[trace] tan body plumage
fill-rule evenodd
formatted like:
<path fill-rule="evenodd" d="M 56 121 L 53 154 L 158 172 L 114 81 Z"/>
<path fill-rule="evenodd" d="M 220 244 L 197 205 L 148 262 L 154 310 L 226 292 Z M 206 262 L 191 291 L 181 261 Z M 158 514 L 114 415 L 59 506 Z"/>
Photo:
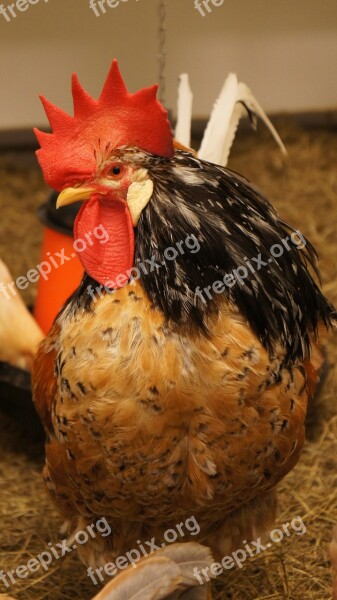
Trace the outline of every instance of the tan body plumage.
<path fill-rule="evenodd" d="M 73 530 L 104 516 L 112 526 L 112 537 L 93 541 L 81 549 L 85 561 L 93 565 L 100 564 L 134 547 L 137 539 L 162 538 L 163 532 L 191 515 L 195 516 L 201 528 L 198 540 L 211 545 L 215 553 L 222 555 L 246 539 L 252 539 L 272 522 L 274 512 L 273 487 L 296 464 L 304 439 L 304 423 L 308 393 L 303 365 L 299 363 L 278 378 L 281 354 L 272 361 L 235 308 L 225 302 L 219 317 L 209 318 L 210 339 L 200 333 L 166 322 L 162 314 L 151 305 L 140 285 L 133 283 L 95 302 L 93 312 L 66 310 L 40 349 L 34 372 L 36 406 L 47 423 L 49 419 L 54 434 L 47 448 L 45 475 L 48 487 L 64 515 L 71 520 Z"/>

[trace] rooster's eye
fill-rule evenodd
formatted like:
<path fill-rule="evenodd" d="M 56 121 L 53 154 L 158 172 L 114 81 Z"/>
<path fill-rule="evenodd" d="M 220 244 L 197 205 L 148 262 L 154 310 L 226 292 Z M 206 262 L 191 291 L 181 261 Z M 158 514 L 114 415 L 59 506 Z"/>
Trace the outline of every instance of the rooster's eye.
<path fill-rule="evenodd" d="M 124 170 L 124 167 L 123 166 L 119 164 L 115 164 L 109 168 L 107 175 L 116 179 L 120 178 L 123 174 Z"/>

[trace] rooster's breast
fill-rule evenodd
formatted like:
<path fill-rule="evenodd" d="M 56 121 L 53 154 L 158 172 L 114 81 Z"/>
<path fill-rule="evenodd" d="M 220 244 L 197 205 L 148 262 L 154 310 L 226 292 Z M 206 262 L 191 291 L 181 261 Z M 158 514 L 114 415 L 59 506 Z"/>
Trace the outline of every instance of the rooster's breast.
<path fill-rule="evenodd" d="M 163 314 L 151 304 L 139 283 L 133 283 L 111 294 L 106 294 L 93 303 L 90 310 L 67 308 L 58 320 L 60 328 L 58 357 L 56 362 L 57 390 L 52 415 L 55 436 L 47 451 L 47 482 L 56 500 L 68 513 L 77 511 L 89 516 L 93 514 L 149 519 L 160 522 L 180 514 L 222 513 L 230 510 L 273 486 L 296 463 L 304 437 L 304 421 L 307 395 L 302 365 L 296 365 L 291 369 L 282 367 L 282 353 L 272 359 L 234 308 L 225 303 L 219 315 L 209 320 L 209 337 L 186 325 L 182 328 L 165 320 Z"/>

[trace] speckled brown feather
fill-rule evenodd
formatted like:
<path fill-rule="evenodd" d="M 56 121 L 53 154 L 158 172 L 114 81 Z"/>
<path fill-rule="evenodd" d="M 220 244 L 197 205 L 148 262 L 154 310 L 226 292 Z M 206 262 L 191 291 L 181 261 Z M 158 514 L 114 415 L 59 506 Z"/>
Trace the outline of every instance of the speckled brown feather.
<path fill-rule="evenodd" d="M 81 548 L 82 558 L 92 565 L 101 564 L 135 546 L 137 539 L 162 538 L 164 531 L 191 515 L 195 516 L 202 529 L 197 539 L 210 544 L 216 555 L 223 553 L 271 524 L 275 507 L 272 488 L 297 462 L 304 439 L 304 423 L 308 394 L 305 369 L 302 364 L 281 370 L 283 356 L 281 351 L 271 359 L 236 308 L 225 302 L 219 316 L 210 317 L 208 325 L 210 336 L 166 321 L 161 312 L 153 307 L 139 283 L 133 283 L 99 299 L 93 306 L 93 311 L 65 309 L 51 337 L 40 349 L 35 368 L 35 403 L 45 423 L 52 422 L 53 434 L 47 448 L 45 476 L 49 490 L 65 516 L 72 520 L 72 528 L 76 530 L 104 515 L 112 526 L 111 537 L 93 540 Z M 55 360 L 55 376 L 51 377 L 51 367 Z"/>
<path fill-rule="evenodd" d="M 55 377 L 55 364 L 57 353 L 55 346 L 59 331 L 59 327 L 54 324 L 47 338 L 44 339 L 40 345 L 36 355 L 32 370 L 33 396 L 38 413 L 46 430 L 50 432 L 52 427 L 51 414 L 51 404 L 57 393 L 57 381 Z"/>

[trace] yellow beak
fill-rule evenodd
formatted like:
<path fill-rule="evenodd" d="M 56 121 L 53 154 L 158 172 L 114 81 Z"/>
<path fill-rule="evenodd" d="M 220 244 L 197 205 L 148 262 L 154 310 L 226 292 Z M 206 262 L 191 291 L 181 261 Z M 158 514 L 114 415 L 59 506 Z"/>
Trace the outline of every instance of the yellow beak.
<path fill-rule="evenodd" d="M 80 187 L 76 188 L 72 187 L 68 187 L 63 190 L 59 195 L 57 199 L 56 206 L 57 209 L 64 206 L 68 205 L 81 200 L 86 200 L 90 198 L 91 194 L 95 192 L 95 188 L 91 187 Z"/>

